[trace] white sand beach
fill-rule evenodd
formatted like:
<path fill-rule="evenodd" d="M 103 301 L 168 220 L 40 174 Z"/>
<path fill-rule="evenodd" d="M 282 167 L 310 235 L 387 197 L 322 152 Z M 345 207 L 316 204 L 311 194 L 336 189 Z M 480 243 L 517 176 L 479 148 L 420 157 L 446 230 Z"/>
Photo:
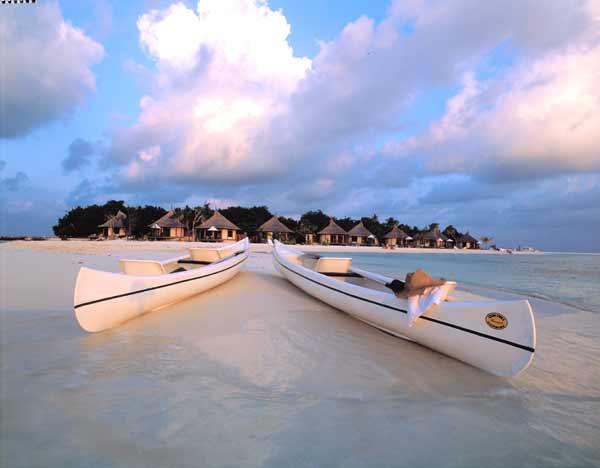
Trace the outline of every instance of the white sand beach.
<path fill-rule="evenodd" d="M 45 250 L 57 252 L 106 255 L 108 253 L 135 251 L 167 252 L 172 251 L 182 251 L 191 246 L 197 247 L 210 244 L 199 242 L 169 241 L 161 241 L 105 240 L 100 242 L 83 239 L 73 239 L 66 241 L 55 239 L 50 239 L 42 241 L 13 241 L 5 245 L 9 248 L 22 248 L 34 250 Z M 309 251 L 332 252 L 364 252 L 382 254 L 432 253 L 439 254 L 467 254 L 490 255 L 503 255 L 507 252 L 478 249 L 441 249 L 419 248 L 406 248 L 384 249 L 380 247 L 356 246 L 338 246 L 313 244 L 299 246 L 302 250 Z M 251 244 L 251 252 L 265 252 L 269 247 L 265 244 Z M 513 254 L 531 254 L 540 252 L 521 252 L 513 251 Z"/>
<path fill-rule="evenodd" d="M 598 466 L 600 462 L 600 324 L 598 315 L 533 298 L 538 334 L 538 348 L 532 367 L 514 379 L 498 378 L 410 342 L 384 334 L 310 297 L 276 274 L 267 245 L 252 246 L 251 257 L 240 274 L 222 286 L 168 308 L 148 314 L 103 333 L 87 334 L 78 327 L 72 309 L 73 285 L 80 265 L 117 272 L 117 257 L 164 258 L 184 252 L 186 243 L 49 241 L 0 244 L 1 299 L 0 304 L 0 466 L 15 467 L 283 466 L 298 467 L 329 466 L 454 466 L 458 467 L 555 466 Z"/>

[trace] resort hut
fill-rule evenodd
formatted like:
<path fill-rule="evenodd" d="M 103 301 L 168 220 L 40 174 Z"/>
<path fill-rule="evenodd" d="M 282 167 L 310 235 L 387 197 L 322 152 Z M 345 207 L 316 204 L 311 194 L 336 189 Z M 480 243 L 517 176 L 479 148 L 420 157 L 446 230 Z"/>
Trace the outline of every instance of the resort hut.
<path fill-rule="evenodd" d="M 317 229 L 316 227 L 309 223 L 303 223 L 301 222 L 298 228 L 298 232 L 303 236 L 305 245 L 311 245 L 316 243 L 318 237 L 316 233 Z"/>
<path fill-rule="evenodd" d="M 328 225 L 318 233 L 319 239 L 319 243 L 323 245 L 348 245 L 348 233 L 343 229 L 330 217 L 330 221 Z"/>
<path fill-rule="evenodd" d="M 174 210 L 172 210 L 148 226 L 152 229 L 152 236 L 157 239 L 183 239 L 186 235 L 186 229 L 184 224 Z"/>
<path fill-rule="evenodd" d="M 471 249 L 479 249 L 479 242 L 472 236 L 467 232 L 466 234 L 459 236 L 456 240 L 456 245 L 458 248 Z"/>
<path fill-rule="evenodd" d="M 201 224 L 199 230 L 200 231 L 199 240 L 206 242 L 236 242 L 242 238 L 242 230 L 218 211 L 215 211 L 213 215 Z"/>
<path fill-rule="evenodd" d="M 448 239 L 444 234 L 440 232 L 438 228 L 436 228 L 429 231 L 417 235 L 417 240 L 418 246 L 422 247 L 431 248 L 442 248 L 446 247 Z"/>
<path fill-rule="evenodd" d="M 361 221 L 349 231 L 348 234 L 350 238 L 350 242 L 354 245 L 355 243 L 357 246 L 366 245 L 371 246 L 378 245 L 378 241 L 376 237 L 365 227 L 362 221 Z"/>
<path fill-rule="evenodd" d="M 283 242 L 290 242 L 293 238 L 293 231 L 281 222 L 277 216 L 274 216 L 261 225 L 257 230 L 259 234 L 261 241 L 266 242 L 269 240 L 277 239 Z"/>
<path fill-rule="evenodd" d="M 317 236 L 318 235 L 312 232 L 306 232 L 302 234 L 304 235 L 304 244 L 309 245 L 315 244 L 316 242 Z"/>
<path fill-rule="evenodd" d="M 100 236 L 107 238 L 125 237 L 127 233 L 128 222 L 126 214 L 119 210 L 116 215 L 112 216 L 104 223 L 98 226 L 101 229 Z"/>
<path fill-rule="evenodd" d="M 404 231 L 399 228 L 397 224 L 384 236 L 384 241 L 386 246 L 392 248 L 397 246 L 400 247 L 407 247 L 412 240 L 412 237 L 408 236 Z"/>

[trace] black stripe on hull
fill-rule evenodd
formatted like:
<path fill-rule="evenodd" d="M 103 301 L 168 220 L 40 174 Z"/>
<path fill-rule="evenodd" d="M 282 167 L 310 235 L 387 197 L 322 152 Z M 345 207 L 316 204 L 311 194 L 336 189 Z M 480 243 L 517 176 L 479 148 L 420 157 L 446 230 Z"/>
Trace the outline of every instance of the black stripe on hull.
<path fill-rule="evenodd" d="M 165 284 L 130 292 L 108 297 L 82 303 L 74 306 L 74 309 L 98 303 L 116 299 L 128 296 L 142 293 L 163 288 L 188 282 L 193 281 L 211 276 L 222 273 L 233 268 L 234 268 L 244 262 L 248 257 L 245 258 L 231 266 L 221 270 L 205 275 L 178 281 L 171 283 Z"/>
<path fill-rule="evenodd" d="M 426 316 L 422 314 L 419 318 L 427 321 L 452 328 L 484 338 L 488 339 L 520 349 L 533 353 L 536 352 L 534 348 L 500 338 L 463 327 Z M 305 279 L 323 287 L 343 294 L 350 297 L 379 306 L 407 314 L 406 310 L 398 308 L 348 293 L 342 290 L 324 284 L 295 271 L 283 264 L 275 257 L 276 260 L 279 265 L 289 271 Z M 381 329 L 374 325 L 375 328 Z"/>

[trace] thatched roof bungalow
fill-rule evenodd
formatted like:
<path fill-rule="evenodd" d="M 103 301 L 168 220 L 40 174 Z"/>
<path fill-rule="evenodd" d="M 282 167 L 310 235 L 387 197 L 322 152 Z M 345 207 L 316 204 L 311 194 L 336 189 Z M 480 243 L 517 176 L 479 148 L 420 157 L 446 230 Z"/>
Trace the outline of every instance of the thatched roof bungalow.
<path fill-rule="evenodd" d="M 342 228 L 331 218 L 330 219 L 329 224 L 325 228 L 318 232 L 319 239 L 319 243 L 323 245 L 348 245 L 348 233 Z"/>
<path fill-rule="evenodd" d="M 460 236 L 456 239 L 456 245 L 458 248 L 473 249 L 479 249 L 479 241 L 472 236 L 468 232 Z"/>
<path fill-rule="evenodd" d="M 199 228 L 199 240 L 207 242 L 235 242 L 241 239 L 243 234 L 241 229 L 218 211 L 215 211 L 213 215 L 202 223 Z"/>
<path fill-rule="evenodd" d="M 385 234 L 384 239 L 385 245 L 392 248 L 397 246 L 404 247 L 412 244 L 413 238 L 407 234 L 396 224 L 389 232 Z"/>
<path fill-rule="evenodd" d="M 293 231 L 280 221 L 277 216 L 274 216 L 261 225 L 257 230 L 261 240 L 266 243 L 269 240 L 277 239 L 283 242 L 290 242 L 293 238 Z"/>
<path fill-rule="evenodd" d="M 380 244 L 377 239 L 365 226 L 361 220 L 357 225 L 352 228 L 348 233 L 350 241 L 353 245 L 356 244 L 357 246 L 366 245 L 372 246 Z"/>
<path fill-rule="evenodd" d="M 160 218 L 149 225 L 152 232 L 152 236 L 157 239 L 183 239 L 186 235 L 186 228 L 179 215 L 178 216 L 174 210 L 171 210 Z"/>
<path fill-rule="evenodd" d="M 123 237 L 127 235 L 128 221 L 126 214 L 119 210 L 116 215 L 112 216 L 104 223 L 97 226 L 101 229 L 100 236 L 110 238 Z"/>
<path fill-rule="evenodd" d="M 415 236 L 416 238 L 417 246 L 421 247 L 432 248 L 445 248 L 449 242 L 449 238 L 440 232 L 439 228 L 435 228 L 431 230 L 423 233 L 419 233 Z"/>
<path fill-rule="evenodd" d="M 312 228 L 305 226 L 307 225 L 300 224 L 298 232 L 303 236 L 305 245 L 311 245 L 317 243 L 318 235 Z"/>

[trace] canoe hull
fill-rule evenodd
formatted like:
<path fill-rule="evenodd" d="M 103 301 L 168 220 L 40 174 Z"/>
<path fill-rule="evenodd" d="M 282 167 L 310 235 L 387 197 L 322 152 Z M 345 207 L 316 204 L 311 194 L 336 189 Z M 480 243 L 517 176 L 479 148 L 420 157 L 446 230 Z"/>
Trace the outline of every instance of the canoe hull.
<path fill-rule="evenodd" d="M 533 313 L 527 300 L 509 301 L 477 301 L 445 302 L 429 311 L 410 326 L 402 301 L 391 294 L 339 281 L 308 269 L 289 260 L 275 248 L 274 253 L 274 264 L 281 274 L 293 284 L 323 302 L 377 328 L 402 338 L 408 339 L 496 375 L 506 377 L 516 375 L 528 367 L 533 359 L 536 339 Z M 509 326 L 502 330 L 493 329 L 486 322 L 487 315 L 499 313 L 508 320 Z"/>
<path fill-rule="evenodd" d="M 248 257 L 247 248 L 244 252 L 221 262 L 201 268 L 173 274 L 153 276 L 135 276 L 106 272 L 83 267 L 79 270 L 74 293 L 74 310 L 79 325 L 87 332 L 99 332 L 116 326 L 138 316 L 181 301 L 215 287 L 229 280 L 239 272 Z"/>

